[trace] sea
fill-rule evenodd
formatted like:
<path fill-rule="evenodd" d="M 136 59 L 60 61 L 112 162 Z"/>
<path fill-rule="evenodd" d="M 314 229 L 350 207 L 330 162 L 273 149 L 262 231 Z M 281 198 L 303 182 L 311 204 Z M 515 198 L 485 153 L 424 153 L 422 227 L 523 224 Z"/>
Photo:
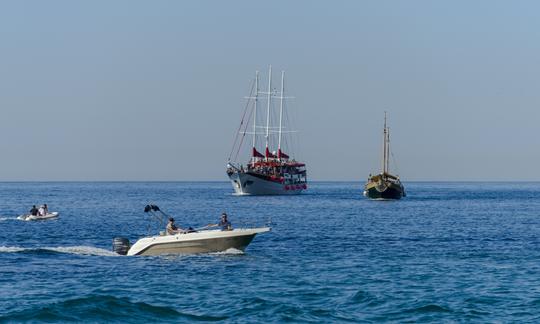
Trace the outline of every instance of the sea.
<path fill-rule="evenodd" d="M 540 323 L 540 183 L 480 182 L 405 182 L 407 197 L 399 201 L 373 201 L 362 197 L 362 182 L 312 182 L 307 192 L 297 196 L 233 196 L 230 184 L 226 182 L 0 182 L 0 322 L 109 322 L 126 323 L 215 321 L 241 323 L 315 322 L 319 323 L 422 322 L 501 322 Z M 175 217 L 177 225 L 195 227 L 217 222 L 221 213 L 226 211 L 234 227 L 271 226 L 273 231 L 256 236 L 245 252 L 233 250 L 209 254 L 153 256 L 121 256 L 112 252 L 112 238 L 125 236 L 133 243 L 140 237 L 158 233 L 163 227 L 142 210 L 149 203 L 156 204 L 166 213 Z M 29 222 L 18 220 L 17 216 L 42 203 L 61 214 L 57 219 Z"/>

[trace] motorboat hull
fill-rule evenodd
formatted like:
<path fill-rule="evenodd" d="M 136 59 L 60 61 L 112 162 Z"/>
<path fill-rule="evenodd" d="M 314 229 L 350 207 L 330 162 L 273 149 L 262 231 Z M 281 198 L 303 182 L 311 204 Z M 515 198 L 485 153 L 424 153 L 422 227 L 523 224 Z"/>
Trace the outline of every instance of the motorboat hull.
<path fill-rule="evenodd" d="M 19 220 L 28 221 L 44 220 L 51 219 L 55 218 L 59 216 L 59 213 L 57 212 L 56 212 L 47 213 L 47 214 L 43 216 L 36 216 L 29 214 L 21 215 L 17 217 Z"/>
<path fill-rule="evenodd" d="M 280 182 L 268 180 L 246 172 L 233 172 L 228 175 L 236 195 L 296 195 L 302 193 L 307 187 L 306 183 L 292 184 L 280 183 Z"/>
<path fill-rule="evenodd" d="M 169 254 L 189 254 L 219 252 L 225 251 L 232 248 L 237 250 L 244 251 L 258 233 L 270 231 L 270 228 L 243 229 L 237 229 L 229 231 L 223 231 L 217 230 L 196 232 L 192 233 L 150 237 L 140 239 L 129 249 L 127 255 L 145 255 L 147 256 Z"/>

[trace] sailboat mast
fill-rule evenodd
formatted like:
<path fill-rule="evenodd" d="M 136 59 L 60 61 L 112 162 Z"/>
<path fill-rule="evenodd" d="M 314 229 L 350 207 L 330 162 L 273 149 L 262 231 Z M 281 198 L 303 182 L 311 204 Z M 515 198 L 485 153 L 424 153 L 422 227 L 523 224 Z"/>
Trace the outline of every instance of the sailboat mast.
<path fill-rule="evenodd" d="M 386 173 L 389 173 L 389 169 L 390 151 L 390 134 L 389 136 L 390 131 L 388 127 L 387 130 L 387 134 L 386 147 L 387 151 L 386 156 Z"/>
<path fill-rule="evenodd" d="M 256 134 L 257 130 L 256 125 L 256 119 L 258 107 L 258 103 L 259 85 L 259 71 L 256 71 L 255 87 L 256 89 L 254 101 L 255 101 L 254 106 L 253 128 L 253 150 L 255 150 L 256 146 Z M 253 154 L 253 158 L 255 158 L 255 154 Z M 255 153 L 255 151 L 252 152 Z"/>
<path fill-rule="evenodd" d="M 383 139 L 383 153 L 382 166 L 382 170 L 383 174 L 387 172 L 387 165 L 386 167 L 387 159 L 387 136 L 386 111 L 385 114 L 384 120 Z"/>
<path fill-rule="evenodd" d="M 284 90 L 284 71 L 282 71 L 281 78 L 281 87 L 280 104 L 279 125 L 278 147 L 278 159 L 281 160 L 281 150 L 282 132 L 282 128 L 283 110 Z"/>
<path fill-rule="evenodd" d="M 268 88 L 267 109 L 266 131 L 266 137 L 265 135 L 266 143 L 266 148 L 265 155 L 267 160 L 268 160 L 269 153 L 268 155 L 269 150 L 269 130 L 270 124 L 269 126 L 270 120 L 270 116 L 271 96 L 271 87 L 272 73 L 272 69 L 270 65 L 269 67 L 269 71 Z"/>

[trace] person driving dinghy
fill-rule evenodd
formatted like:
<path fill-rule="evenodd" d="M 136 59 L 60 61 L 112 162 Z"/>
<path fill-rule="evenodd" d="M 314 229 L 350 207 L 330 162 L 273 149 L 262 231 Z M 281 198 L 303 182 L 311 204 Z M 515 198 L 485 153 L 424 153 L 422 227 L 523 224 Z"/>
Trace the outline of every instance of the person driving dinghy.
<path fill-rule="evenodd" d="M 37 205 L 33 205 L 32 209 L 30 211 L 30 215 L 35 216 L 39 215 L 38 214 L 38 210 L 36 206 Z"/>

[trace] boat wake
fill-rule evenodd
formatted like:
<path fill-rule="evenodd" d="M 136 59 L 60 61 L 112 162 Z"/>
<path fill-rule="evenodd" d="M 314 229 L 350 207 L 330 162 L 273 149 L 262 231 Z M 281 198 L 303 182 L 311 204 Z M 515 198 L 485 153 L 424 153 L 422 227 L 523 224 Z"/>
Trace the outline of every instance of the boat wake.
<path fill-rule="evenodd" d="M 32 253 L 49 252 L 67 254 L 83 255 L 96 256 L 119 256 L 119 255 L 111 251 L 95 247 L 87 246 L 77 246 L 55 247 L 24 248 L 22 247 L 12 247 L 0 246 L 0 253 Z"/>
<path fill-rule="evenodd" d="M 245 254 L 245 252 L 234 248 L 230 248 L 224 251 L 218 252 L 209 253 L 211 254 L 214 255 L 241 255 Z"/>

